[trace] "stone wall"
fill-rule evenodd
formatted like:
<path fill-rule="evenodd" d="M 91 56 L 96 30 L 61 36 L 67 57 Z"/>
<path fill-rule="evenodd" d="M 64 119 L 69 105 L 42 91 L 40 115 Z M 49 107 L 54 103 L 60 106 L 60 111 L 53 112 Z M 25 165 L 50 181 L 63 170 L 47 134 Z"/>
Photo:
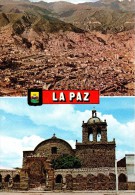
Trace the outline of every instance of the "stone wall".
<path fill-rule="evenodd" d="M 29 190 L 31 188 L 43 187 L 42 190 L 61 190 L 65 185 L 65 189 L 70 190 L 114 190 L 115 188 L 115 180 L 116 178 L 115 173 L 115 169 L 111 167 L 107 167 L 103 168 L 104 167 L 94 168 L 89 168 L 69 169 L 65 169 L 53 170 L 50 165 L 51 165 L 49 161 L 43 157 L 29 157 L 25 165 L 26 169 L 17 170 L 11 171 L 1 171 L 0 174 L 2 176 L 2 180 L 3 188 L 8 189 L 12 188 L 13 189 Z M 133 190 L 135 189 L 135 183 L 128 183 L 127 180 L 127 172 L 125 167 L 119 167 L 118 170 L 119 190 L 124 190 L 128 189 Z M 9 185 L 9 182 L 4 182 L 5 177 L 9 174 L 12 175 L 14 179 L 16 175 L 20 175 L 20 182 L 14 182 L 13 186 Z M 56 182 L 56 177 L 57 179 L 58 175 L 62 178 L 60 182 Z"/>
<path fill-rule="evenodd" d="M 51 162 L 45 157 L 27 157 L 26 159 L 25 157 L 24 165 L 25 169 L 22 169 L 21 174 L 21 187 L 22 189 L 27 188 L 27 184 L 28 184 L 28 188 L 36 188 L 42 186 L 47 190 L 51 190 L 53 189 L 54 175 L 54 171 L 52 167 L 51 166 Z"/>
<path fill-rule="evenodd" d="M 53 139 L 49 139 L 42 142 L 36 147 L 34 151 L 24 151 L 23 153 L 23 157 L 24 159 L 29 156 L 33 156 L 37 157 L 41 156 L 46 157 L 51 160 L 54 159 L 55 159 L 59 156 L 65 154 L 73 155 L 74 157 L 74 151 L 70 145 L 65 141 L 61 139 L 55 138 L 51 138 Z M 56 148 L 56 152 L 52 153 L 52 148 Z"/>
<path fill-rule="evenodd" d="M 72 148 L 71 148 L 66 144 L 65 143 L 60 141 L 61 140 L 57 140 L 56 142 L 51 141 L 47 143 L 46 144 L 41 146 L 35 150 L 35 154 L 37 154 L 42 155 L 43 153 L 43 151 L 45 151 L 44 156 L 48 157 L 49 159 L 53 159 L 58 157 L 59 156 L 64 154 L 68 154 L 73 155 L 73 151 Z M 58 148 L 57 149 L 57 153 L 56 154 L 52 154 L 51 148 L 52 149 L 54 147 Z"/>
<path fill-rule="evenodd" d="M 18 174 L 20 173 L 20 169 L 12 169 L 10 170 L 6 169 L 8 170 L 4 169 L 0 169 L 0 175 L 2 176 L 2 180 L 4 180 L 4 178 L 8 175 L 9 175 L 13 178 Z"/>
<path fill-rule="evenodd" d="M 82 167 L 89 167 L 87 168 L 94 167 L 114 167 L 115 165 L 115 142 L 99 143 L 101 142 L 92 143 L 90 142 L 86 144 L 78 143 L 76 145 L 76 157 L 78 157 L 81 161 Z"/>
<path fill-rule="evenodd" d="M 55 170 L 55 174 L 54 172 L 55 178 L 60 174 L 62 175 L 63 180 L 66 180 L 66 189 L 69 190 L 115 190 L 116 186 L 115 181 L 116 181 L 115 170 L 114 168 L 110 168 L 108 167 L 104 168 L 100 167 L 102 168 L 93 168 L 85 169 L 87 168 L 79 169 L 75 169 Z M 119 181 L 119 190 L 124 190 L 128 189 L 128 185 L 126 181 Z M 119 178 L 122 173 L 126 178 L 126 169 L 124 168 L 119 168 L 118 171 L 118 176 Z"/>
<path fill-rule="evenodd" d="M 55 177 L 59 174 L 61 174 L 65 179 L 66 175 L 73 175 L 71 176 L 75 177 L 79 174 L 80 174 L 84 177 L 85 177 L 89 174 L 91 174 L 95 176 L 97 176 L 98 173 L 101 173 L 105 175 L 106 176 L 107 176 L 111 173 L 115 174 L 115 168 L 113 167 L 101 167 L 97 168 L 86 168 L 70 169 L 58 169 L 54 171 L 54 175 Z M 125 167 L 119 167 L 118 170 L 118 176 L 123 173 L 123 174 L 127 176 L 127 172 Z"/>
<path fill-rule="evenodd" d="M 20 189 L 20 169 L 4 170 L 1 169 L 0 172 L 0 188 L 7 189 L 13 188 L 14 189 Z"/>

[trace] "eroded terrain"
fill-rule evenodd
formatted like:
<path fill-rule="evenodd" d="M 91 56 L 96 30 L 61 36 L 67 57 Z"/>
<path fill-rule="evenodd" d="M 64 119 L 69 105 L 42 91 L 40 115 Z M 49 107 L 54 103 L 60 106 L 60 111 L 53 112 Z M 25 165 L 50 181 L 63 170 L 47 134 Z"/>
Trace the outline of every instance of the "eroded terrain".
<path fill-rule="evenodd" d="M 10 27 L 7 26 L 0 29 L 0 37 L 0 96 L 23 96 L 27 95 L 27 89 L 31 88 L 58 89 L 96 89 L 100 90 L 101 95 L 122 96 L 129 96 L 134 95 L 134 54 L 133 49 L 134 43 L 133 30 L 116 34 L 102 34 L 98 32 L 94 32 L 78 33 L 66 31 L 67 32 L 49 33 L 37 33 L 32 29 L 25 31 L 21 36 L 14 33 Z"/>

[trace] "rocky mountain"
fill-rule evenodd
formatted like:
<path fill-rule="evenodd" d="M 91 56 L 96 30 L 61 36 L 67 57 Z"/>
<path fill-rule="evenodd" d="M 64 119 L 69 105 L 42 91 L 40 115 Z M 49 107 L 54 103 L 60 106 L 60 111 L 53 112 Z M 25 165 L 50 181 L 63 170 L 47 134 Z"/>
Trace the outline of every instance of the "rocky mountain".
<path fill-rule="evenodd" d="M 63 31 L 83 32 L 84 31 L 74 26 L 73 25 L 60 20 L 57 18 L 53 17 L 54 15 L 49 9 L 45 9 L 45 7 L 40 5 L 43 3 L 41 1 L 39 6 L 32 3 L 27 0 L 23 0 L 17 1 L 11 0 L 10 2 L 6 0 L 7 1 L 0 1 L 0 28 L 8 25 L 8 27 L 12 27 L 14 32 L 14 33 L 21 34 L 25 31 L 32 29 L 37 32 L 43 32 L 43 31 L 47 33 Z M 44 1 L 43 4 L 44 6 Z"/>
<path fill-rule="evenodd" d="M 100 0 L 100 3 L 105 6 L 111 9 L 119 10 L 128 11 L 134 11 L 135 5 L 135 4 L 134 0 Z"/>
<path fill-rule="evenodd" d="M 134 28 L 134 21 L 135 13 L 119 11 L 113 10 L 96 9 L 88 8 L 90 9 L 76 10 L 77 11 L 72 10 L 67 12 L 65 12 L 60 15 L 60 19 L 66 22 L 72 23 L 74 25 L 87 31 L 96 30 L 96 31 L 100 31 L 103 33 L 116 33 L 129 30 Z"/>
<path fill-rule="evenodd" d="M 47 15 L 35 14 L 28 12 L 24 12 L 26 13 L 10 13 L 6 14 L 4 13 L 0 13 L 0 27 L 3 27 L 8 25 L 8 27 L 12 27 L 14 33 L 18 34 L 22 34 L 25 31 L 32 29 L 36 32 L 40 32 L 53 33 L 61 31 L 69 31 L 78 32 L 82 32 L 84 31 L 76 27 L 71 24 L 63 22 L 58 19 L 51 17 Z"/>
<path fill-rule="evenodd" d="M 134 6 L 134 1 L 132 0 L 131 1 L 125 0 L 121 1 L 117 0 L 101 0 L 93 3 L 91 2 L 87 3 L 75 4 L 64 2 L 63 1 L 45 4 L 42 2 L 46 8 L 52 12 L 55 16 L 56 17 L 66 22 L 71 23 L 79 28 L 81 28 L 87 31 L 96 30 L 96 31 L 100 31 L 104 33 L 110 32 L 115 33 L 132 29 L 134 28 L 134 19 L 135 15 Z M 40 6 L 40 3 L 38 3 L 38 6 Z"/>
<path fill-rule="evenodd" d="M 46 6 L 52 10 L 58 12 L 56 13 L 63 11 L 76 8 L 76 9 L 81 7 L 82 8 L 86 8 L 91 7 L 100 8 L 116 10 L 129 11 L 134 11 L 135 5 L 133 4 L 135 4 L 134 0 L 98 0 L 100 1 L 93 2 L 89 2 L 77 4 L 73 4 L 68 2 L 62 1 L 50 3 L 46 4 Z M 38 4 L 40 4 L 39 2 Z"/>
<path fill-rule="evenodd" d="M 74 4 L 62 2 L 57 3 L 57 2 L 49 4 L 48 6 L 51 11 L 56 14 L 58 18 L 66 22 L 68 22 L 74 24 L 74 25 L 87 31 L 96 30 L 96 31 L 100 31 L 104 33 L 111 32 L 115 33 L 132 29 L 134 28 L 134 19 L 135 15 L 134 6 L 134 1 L 132 0 L 131 1 L 125 0 L 121 1 L 117 0 L 102 0 L 92 3 L 93 2 L 78 4 L 76 5 Z"/>
<path fill-rule="evenodd" d="M 46 20 L 50 22 L 54 21 L 53 26 L 55 23 L 60 27 L 65 26 L 65 23 L 69 23 L 75 26 L 80 29 L 87 31 L 95 30 L 104 33 L 116 33 L 133 29 L 134 27 L 134 19 L 135 15 L 134 8 L 134 0 L 100 0 L 96 2 L 92 3 L 92 2 L 87 3 L 75 4 L 70 3 L 61 1 L 59 2 L 47 3 L 43 1 L 33 3 L 28 0 L 22 0 L 18 1 L 12 0 L 11 1 L 7 0 L 0 0 L 0 13 L 11 14 L 17 14 L 16 18 L 20 14 L 24 13 L 31 14 L 36 16 L 40 14 L 40 18 L 42 18 L 39 23 L 43 24 L 44 21 L 47 25 Z M 67 30 L 69 30 L 69 25 L 71 29 L 75 27 L 68 24 Z M 1 22 L 3 25 L 3 18 L 1 18 Z M 65 22 L 63 23 L 57 20 Z M 44 26 L 42 30 L 45 30 Z M 65 31 L 67 29 L 64 27 Z"/>

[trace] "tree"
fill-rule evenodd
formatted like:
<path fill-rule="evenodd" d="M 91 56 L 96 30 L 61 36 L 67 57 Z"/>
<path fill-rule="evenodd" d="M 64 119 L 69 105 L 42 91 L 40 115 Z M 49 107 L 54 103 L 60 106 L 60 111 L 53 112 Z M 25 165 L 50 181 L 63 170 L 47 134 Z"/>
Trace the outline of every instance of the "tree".
<path fill-rule="evenodd" d="M 63 155 L 58 157 L 57 159 L 53 160 L 52 161 L 52 167 L 55 169 L 62 169 L 75 168 L 79 168 L 81 167 L 81 163 L 79 159 L 76 157 L 66 154 Z"/>

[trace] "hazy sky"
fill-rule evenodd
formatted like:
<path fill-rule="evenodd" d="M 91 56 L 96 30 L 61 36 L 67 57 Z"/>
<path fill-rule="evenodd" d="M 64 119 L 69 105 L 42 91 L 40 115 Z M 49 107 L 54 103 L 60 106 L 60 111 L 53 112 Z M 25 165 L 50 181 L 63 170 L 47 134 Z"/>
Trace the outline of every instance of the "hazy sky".
<path fill-rule="evenodd" d="M 77 3 L 90 2 L 95 2 L 99 0 L 63 0 L 65 1 L 77 4 Z M 51 2 L 64 1 L 62 0 L 44 0 L 43 1 L 47 2 Z M 36 2 L 41 1 L 39 0 L 31 0 L 29 1 Z"/>
<path fill-rule="evenodd" d="M 135 153 L 135 146 L 134 139 L 135 135 L 134 126 L 135 128 L 134 114 L 135 98 L 131 97 L 105 97 L 100 99 L 100 103 L 99 105 L 44 105 L 37 107 L 30 107 L 27 103 L 27 98 L 0 98 L 0 168 L 22 167 L 22 155 L 24 150 L 32 150 L 42 141 L 51 138 L 55 132 L 56 136 L 67 141 L 71 144 L 74 149 L 75 145 L 75 140 L 82 141 L 82 128 L 81 126 L 83 119 L 86 123 L 91 116 L 91 111 L 93 108 L 93 106 L 97 109 L 97 114 L 102 120 L 106 119 L 108 126 L 108 140 L 112 141 L 115 137 L 117 146 L 116 148 L 117 152 L 117 159 L 123 158 L 127 154 L 131 153 Z"/>

